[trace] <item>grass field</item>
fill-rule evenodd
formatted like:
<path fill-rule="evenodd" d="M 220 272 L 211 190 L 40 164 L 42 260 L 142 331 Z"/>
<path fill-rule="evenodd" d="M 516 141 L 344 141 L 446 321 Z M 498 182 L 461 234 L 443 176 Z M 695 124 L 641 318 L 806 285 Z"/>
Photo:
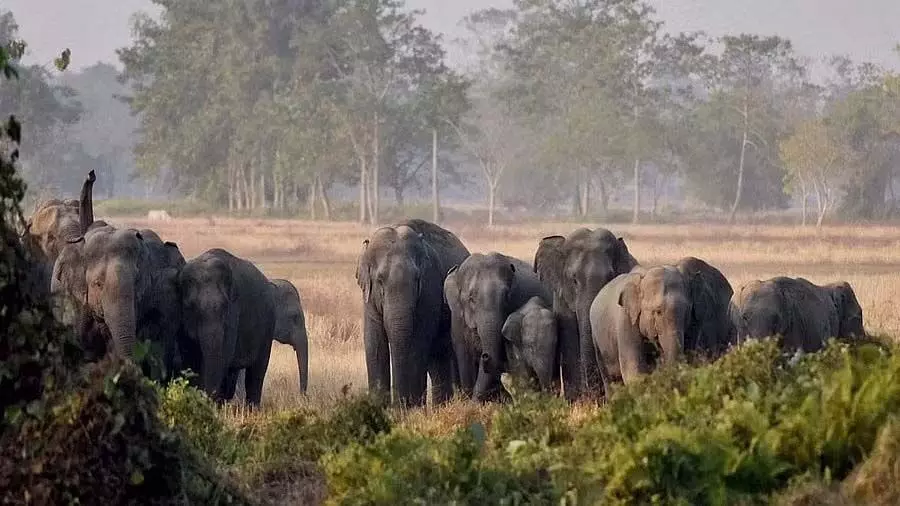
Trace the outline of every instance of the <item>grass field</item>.
<path fill-rule="evenodd" d="M 357 392 L 367 387 L 361 336 L 361 296 L 354 277 L 355 263 L 363 239 L 374 229 L 351 223 L 330 223 L 293 220 L 267 220 L 222 218 L 184 219 L 163 223 L 124 218 L 108 220 L 116 224 L 157 230 L 164 239 L 176 241 L 187 258 L 217 246 L 254 261 L 268 277 L 289 279 L 299 289 L 306 313 L 310 340 L 310 382 L 308 399 L 299 395 L 295 357 L 291 348 L 275 343 L 262 401 L 268 410 L 305 404 L 326 405 L 339 396 L 344 385 Z M 894 302 L 900 300 L 900 227 L 836 227 L 819 230 L 790 227 L 762 226 L 642 226 L 608 225 L 611 230 L 625 238 L 633 255 L 643 264 L 670 262 L 687 255 L 697 256 L 720 268 L 735 287 L 749 280 L 781 275 L 802 276 L 818 283 L 843 279 L 852 283 L 863 308 L 866 328 L 871 332 L 900 335 L 900 317 Z M 500 251 L 531 263 L 537 244 L 543 236 L 568 233 L 579 225 L 546 223 L 542 225 L 485 227 L 447 224 L 473 252 Z M 449 418 L 468 417 L 475 408 L 470 406 Z"/>

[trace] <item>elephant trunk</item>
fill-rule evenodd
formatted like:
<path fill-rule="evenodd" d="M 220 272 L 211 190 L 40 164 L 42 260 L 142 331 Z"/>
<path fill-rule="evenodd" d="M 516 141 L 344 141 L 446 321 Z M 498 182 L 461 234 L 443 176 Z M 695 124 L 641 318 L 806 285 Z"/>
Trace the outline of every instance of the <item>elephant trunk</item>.
<path fill-rule="evenodd" d="M 305 328 L 297 331 L 293 340 L 293 345 L 295 349 L 299 373 L 300 388 L 301 393 L 307 393 L 309 369 L 308 366 L 309 361 L 308 350 L 308 337 Z"/>
<path fill-rule="evenodd" d="M 585 395 L 592 396 L 603 392 L 603 381 L 597 358 L 597 353 L 594 345 L 590 321 L 590 309 L 594 297 L 584 297 L 579 302 L 576 312 L 579 338 L 580 364 L 582 375 L 582 387 Z"/>
<path fill-rule="evenodd" d="M 396 402 L 408 407 L 417 407 L 425 404 L 426 377 L 426 348 L 421 341 L 427 340 L 427 336 L 419 335 L 415 331 L 415 303 L 413 298 L 413 302 L 386 302 L 384 308 L 384 325 L 390 348 L 391 366 L 391 383 Z"/>
<path fill-rule="evenodd" d="M 480 315 L 476 318 L 477 324 L 477 330 L 482 346 L 482 356 L 479 362 L 479 369 L 474 394 L 475 400 L 484 401 L 504 396 L 505 390 L 501 382 L 501 374 L 506 366 L 506 359 L 504 351 L 504 343 L 501 330 L 505 320 L 498 310 Z"/>
<path fill-rule="evenodd" d="M 132 358 L 136 337 L 135 273 L 121 264 L 115 264 L 107 270 L 105 287 L 101 299 L 104 319 L 110 332 L 115 350 L 122 356 Z"/>

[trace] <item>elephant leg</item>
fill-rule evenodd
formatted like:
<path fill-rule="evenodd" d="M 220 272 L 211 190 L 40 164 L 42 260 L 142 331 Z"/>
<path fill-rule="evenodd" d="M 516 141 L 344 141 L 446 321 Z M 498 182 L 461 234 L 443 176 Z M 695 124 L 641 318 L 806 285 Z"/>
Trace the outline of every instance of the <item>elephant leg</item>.
<path fill-rule="evenodd" d="M 560 365 L 562 372 L 564 394 L 567 401 L 575 401 L 581 396 L 582 388 L 582 379 L 578 327 L 574 313 L 565 312 L 558 314 L 558 329 L 560 353 Z"/>
<path fill-rule="evenodd" d="M 391 356 L 387 337 L 381 316 L 377 314 L 375 310 L 367 306 L 363 324 L 364 341 L 368 382 L 368 387 L 371 394 L 389 402 L 391 393 Z"/>
<path fill-rule="evenodd" d="M 250 406 L 257 407 L 260 405 L 264 381 L 271 353 L 272 339 L 267 339 L 256 361 L 251 366 L 246 369 L 245 378 L 246 401 Z"/>
<path fill-rule="evenodd" d="M 450 317 L 449 312 L 441 317 L 441 324 L 432 345 L 428 373 L 431 379 L 432 389 L 432 401 L 434 405 L 443 404 L 450 400 L 453 394 L 453 385 L 458 382 L 458 370 L 454 375 L 455 363 L 451 335 Z"/>
<path fill-rule="evenodd" d="M 223 401 L 228 401 L 232 400 L 235 394 L 238 379 L 241 369 L 229 368 L 223 378 L 222 383 L 219 389 L 219 399 Z"/>

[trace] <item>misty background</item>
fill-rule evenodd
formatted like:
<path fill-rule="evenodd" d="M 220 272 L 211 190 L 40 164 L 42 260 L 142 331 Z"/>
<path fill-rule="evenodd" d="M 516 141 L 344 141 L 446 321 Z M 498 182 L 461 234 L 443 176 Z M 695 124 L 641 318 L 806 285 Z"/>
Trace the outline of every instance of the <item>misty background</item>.
<path fill-rule="evenodd" d="M 900 152 L 897 83 L 900 3 L 884 0 L 849 2 L 812 0 L 740 2 L 708 0 L 600 1 L 389 1 L 241 0 L 168 12 L 154 2 L 134 0 L 3 0 L 0 4 L 0 43 L 19 38 L 28 43 L 20 83 L 0 89 L 0 114 L 16 113 L 26 125 L 23 166 L 32 199 L 75 195 L 87 170 L 98 170 L 97 200 L 170 200 L 173 212 L 195 210 L 328 218 L 353 217 L 374 223 L 394 214 L 430 214 L 432 150 L 436 139 L 441 203 L 467 209 L 490 221 L 524 215 L 644 220 L 696 214 L 734 219 L 738 213 L 784 213 L 809 222 L 827 218 L 881 220 L 895 215 L 894 185 Z M 49 70 L 63 47 L 72 49 L 72 66 L 65 74 Z M 157 20 L 166 12 L 168 24 L 134 26 L 137 11 Z M 425 10 L 418 18 L 403 18 L 412 8 Z M 140 205 L 119 201 L 122 210 Z"/>

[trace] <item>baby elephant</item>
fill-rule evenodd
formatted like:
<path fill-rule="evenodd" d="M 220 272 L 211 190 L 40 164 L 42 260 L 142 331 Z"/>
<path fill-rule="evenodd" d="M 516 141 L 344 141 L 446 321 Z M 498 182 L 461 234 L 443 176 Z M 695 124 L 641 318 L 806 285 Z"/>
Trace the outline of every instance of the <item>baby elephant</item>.
<path fill-rule="evenodd" d="M 505 341 L 508 370 L 515 378 L 531 382 L 545 392 L 559 393 L 560 383 L 560 367 L 558 357 L 558 339 L 556 318 L 551 308 L 539 297 L 532 297 L 521 307 L 509 315 L 501 331 Z"/>
<path fill-rule="evenodd" d="M 299 373 L 300 391 L 306 394 L 308 383 L 309 364 L 308 347 L 308 336 L 305 322 L 305 318 L 299 294 L 294 285 L 285 279 L 273 279 L 272 283 L 275 291 L 276 313 L 276 319 L 274 339 L 283 344 L 289 344 L 295 349 Z"/>
<path fill-rule="evenodd" d="M 781 336 L 782 349 L 812 352 L 820 350 L 828 338 L 852 339 L 865 337 L 862 309 L 851 286 L 846 282 L 839 282 L 818 286 L 803 278 L 776 277 L 768 280 L 748 282 L 735 293 L 733 299 L 733 317 L 740 342 L 753 338 L 758 339 L 773 336 Z"/>

